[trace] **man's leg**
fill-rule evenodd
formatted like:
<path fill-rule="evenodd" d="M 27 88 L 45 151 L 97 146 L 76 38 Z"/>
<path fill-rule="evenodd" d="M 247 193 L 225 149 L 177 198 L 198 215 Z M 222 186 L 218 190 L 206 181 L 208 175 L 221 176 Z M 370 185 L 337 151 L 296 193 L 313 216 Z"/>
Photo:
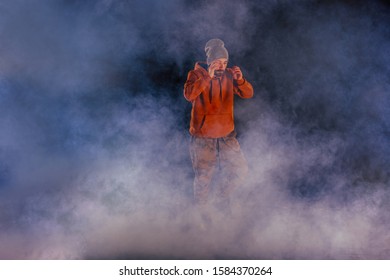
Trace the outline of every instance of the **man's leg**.
<path fill-rule="evenodd" d="M 231 193 L 238 187 L 243 184 L 245 180 L 248 173 L 248 167 L 247 162 L 241 150 L 239 143 L 236 138 L 234 132 L 232 134 L 226 137 L 219 139 L 219 156 L 221 171 L 221 182 L 217 191 L 217 198 L 223 201 L 223 200 L 228 201 Z"/>
<path fill-rule="evenodd" d="M 193 184 L 194 192 L 194 197 L 196 205 L 203 205 L 207 204 L 208 199 L 210 190 L 210 184 L 214 174 L 217 160 L 216 149 L 216 139 L 195 137 L 191 137 L 190 150 L 192 163 L 195 174 L 194 185 Z"/>

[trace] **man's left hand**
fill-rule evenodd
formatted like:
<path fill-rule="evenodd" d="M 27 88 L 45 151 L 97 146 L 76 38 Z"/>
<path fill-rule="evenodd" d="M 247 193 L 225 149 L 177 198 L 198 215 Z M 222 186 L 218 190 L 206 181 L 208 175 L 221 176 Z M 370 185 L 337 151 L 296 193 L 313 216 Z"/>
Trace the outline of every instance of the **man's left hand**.
<path fill-rule="evenodd" d="M 236 80 L 241 80 L 243 79 L 243 75 L 239 67 L 238 66 L 234 66 L 232 67 L 233 73 L 233 78 Z"/>

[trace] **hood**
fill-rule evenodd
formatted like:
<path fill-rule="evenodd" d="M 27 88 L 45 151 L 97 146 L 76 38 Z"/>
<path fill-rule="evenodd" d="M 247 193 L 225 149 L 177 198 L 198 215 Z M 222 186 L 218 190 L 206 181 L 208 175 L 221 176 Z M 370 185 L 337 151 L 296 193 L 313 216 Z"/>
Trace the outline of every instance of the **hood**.
<path fill-rule="evenodd" d="M 196 62 L 195 65 L 194 70 L 203 70 L 207 72 L 207 70 L 208 66 L 206 62 L 204 62 L 198 61 L 200 62 Z"/>

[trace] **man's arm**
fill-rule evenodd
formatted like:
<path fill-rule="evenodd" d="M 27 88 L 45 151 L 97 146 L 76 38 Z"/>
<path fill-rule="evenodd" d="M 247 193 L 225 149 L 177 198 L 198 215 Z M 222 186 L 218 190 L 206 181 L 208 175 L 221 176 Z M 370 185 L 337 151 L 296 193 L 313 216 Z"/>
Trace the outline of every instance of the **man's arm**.
<path fill-rule="evenodd" d="M 184 97 L 190 102 L 196 99 L 202 92 L 207 86 L 210 82 L 211 79 L 209 75 L 204 75 L 199 71 L 193 70 L 188 73 L 188 75 L 187 80 L 184 86 Z"/>
<path fill-rule="evenodd" d="M 232 70 L 233 78 L 234 78 L 233 82 L 234 88 L 234 93 L 241 97 L 242 98 L 252 98 L 254 93 L 252 85 L 244 78 L 242 73 L 239 67 L 235 66 L 233 66 L 231 70 Z"/>

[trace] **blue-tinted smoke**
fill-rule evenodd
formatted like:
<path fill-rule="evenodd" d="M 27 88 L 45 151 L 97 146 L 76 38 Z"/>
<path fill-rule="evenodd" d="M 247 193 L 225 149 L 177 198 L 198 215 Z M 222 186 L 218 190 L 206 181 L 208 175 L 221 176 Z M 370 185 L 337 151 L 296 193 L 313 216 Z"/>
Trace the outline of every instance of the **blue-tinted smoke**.
<path fill-rule="evenodd" d="M 388 7 L 378 2 L 362 5 L 320 1 L 199 1 L 30 1 L 4 1 L 0 6 L 0 237 L 0 258 L 42 259 L 63 258 L 320 258 L 388 258 L 389 253 L 382 245 L 388 238 L 387 204 L 389 173 L 389 58 Z M 237 216 L 229 217 L 213 211 L 213 222 L 206 234 L 201 234 L 191 203 L 193 174 L 188 151 L 188 130 L 190 104 L 183 99 L 182 92 L 187 73 L 196 61 L 204 59 L 203 43 L 214 36 L 223 39 L 229 51 L 231 65 L 240 65 L 245 76 L 255 86 L 255 97 L 250 100 L 236 100 L 236 128 L 251 169 L 246 185 L 236 192 L 232 207 Z"/>

